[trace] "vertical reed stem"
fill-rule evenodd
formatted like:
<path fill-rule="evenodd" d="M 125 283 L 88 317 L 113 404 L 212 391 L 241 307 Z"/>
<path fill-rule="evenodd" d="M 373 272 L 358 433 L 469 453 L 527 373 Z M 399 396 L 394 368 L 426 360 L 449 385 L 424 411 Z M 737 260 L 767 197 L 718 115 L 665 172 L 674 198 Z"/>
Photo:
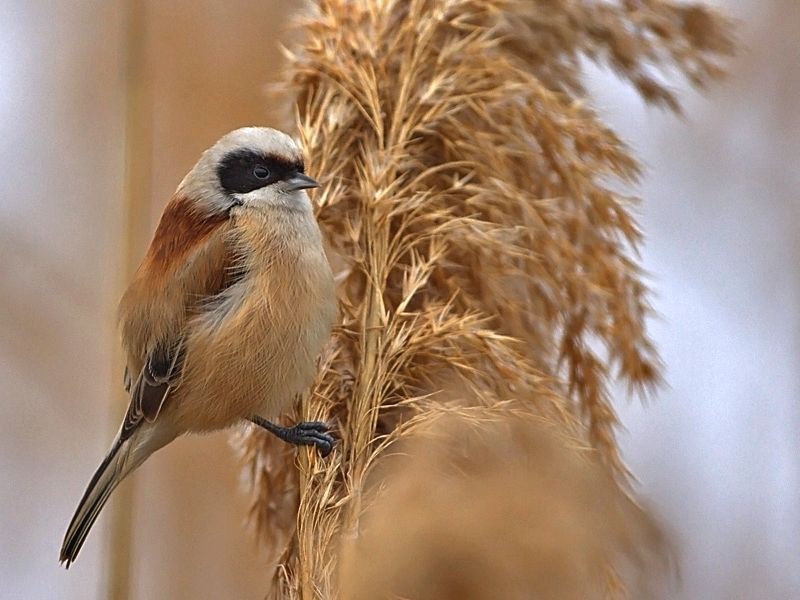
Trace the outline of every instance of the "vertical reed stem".
<path fill-rule="evenodd" d="M 125 146 L 125 163 L 123 211 L 124 215 L 118 286 L 121 291 L 136 266 L 141 247 L 145 243 L 149 226 L 150 183 L 151 99 L 149 86 L 144 75 L 146 55 L 146 12 L 144 3 L 137 0 L 128 0 L 126 9 L 125 56 L 126 65 Z M 111 503 L 110 534 L 107 577 L 104 597 L 122 600 L 129 598 L 131 591 L 131 566 L 135 479 L 130 478 L 118 488 Z M 112 428 L 114 433 L 128 405 L 128 396 L 119 392 L 119 411 L 114 411 Z M 113 381 L 119 381 L 124 367 L 124 358 L 118 348 L 115 353 Z"/>

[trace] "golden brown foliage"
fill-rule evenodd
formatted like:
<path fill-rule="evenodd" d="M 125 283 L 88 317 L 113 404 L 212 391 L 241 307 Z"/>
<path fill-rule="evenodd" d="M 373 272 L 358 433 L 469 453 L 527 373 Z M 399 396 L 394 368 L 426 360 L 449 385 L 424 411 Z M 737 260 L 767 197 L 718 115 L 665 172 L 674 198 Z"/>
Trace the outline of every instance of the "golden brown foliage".
<path fill-rule="evenodd" d="M 586 103 L 580 81 L 582 56 L 607 64 L 636 87 L 645 100 L 677 109 L 675 97 L 657 80 L 657 72 L 681 72 L 696 86 L 720 74 L 716 61 L 731 50 L 727 22 L 705 7 L 661 0 L 620 1 L 580 0 L 320 0 L 302 22 L 303 40 L 290 59 L 289 81 L 296 91 L 298 121 L 310 172 L 322 178 L 318 217 L 331 245 L 332 264 L 338 273 L 341 322 L 324 357 L 315 387 L 303 400 L 298 418 L 333 420 L 342 442 L 325 462 L 303 449 L 297 469 L 284 449 L 258 432 L 246 433 L 241 443 L 253 484 L 253 513 L 261 535 L 281 555 L 273 597 L 333 598 L 336 548 L 340 537 L 358 534 L 365 479 L 386 448 L 442 405 L 491 408 L 506 401 L 566 426 L 578 442 L 593 446 L 621 483 L 627 479 L 613 434 L 617 421 L 605 384 L 615 376 L 637 390 L 653 385 L 659 378 L 659 359 L 645 331 L 648 293 L 634 254 L 642 238 L 631 211 L 635 199 L 621 192 L 636 181 L 640 167 L 630 151 Z"/>
<path fill-rule="evenodd" d="M 343 540 L 340 596 L 349 600 L 371 600 L 388 597 L 411 598 L 418 600 L 530 600 L 602 600 L 608 592 L 605 565 L 610 562 L 634 598 L 654 597 L 665 582 L 663 564 L 666 548 L 661 534 L 646 512 L 632 502 L 588 452 L 570 446 L 570 439 L 541 420 L 523 412 L 500 408 L 437 413 L 399 445 L 403 455 L 393 457 L 369 479 L 381 490 L 364 517 L 362 536 Z"/>

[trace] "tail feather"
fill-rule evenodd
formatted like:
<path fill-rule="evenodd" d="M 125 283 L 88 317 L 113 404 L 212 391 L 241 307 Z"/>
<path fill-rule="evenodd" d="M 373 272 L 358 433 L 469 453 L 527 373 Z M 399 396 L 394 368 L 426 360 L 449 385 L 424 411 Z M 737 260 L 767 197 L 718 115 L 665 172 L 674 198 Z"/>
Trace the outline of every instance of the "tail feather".
<path fill-rule="evenodd" d="M 77 556 L 91 528 L 112 492 L 130 470 L 127 466 L 132 440 L 122 440 L 119 436 L 110 450 L 92 477 L 79 503 L 75 513 L 67 529 L 60 553 L 60 562 L 66 563 L 67 569 Z"/>
<path fill-rule="evenodd" d="M 162 425 L 141 424 L 134 430 L 125 431 L 123 427 L 110 450 L 91 479 L 68 526 L 60 552 L 60 563 L 66 563 L 67 569 L 74 562 L 91 528 L 112 492 L 127 475 L 139 466 L 154 452 L 174 439 L 177 434 L 172 428 Z"/>

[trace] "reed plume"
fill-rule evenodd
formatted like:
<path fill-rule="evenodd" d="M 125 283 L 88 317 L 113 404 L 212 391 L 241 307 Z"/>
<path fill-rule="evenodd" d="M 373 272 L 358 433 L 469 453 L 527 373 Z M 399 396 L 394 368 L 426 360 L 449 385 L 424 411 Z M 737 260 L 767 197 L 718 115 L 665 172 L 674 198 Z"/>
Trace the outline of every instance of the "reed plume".
<path fill-rule="evenodd" d="M 364 517 L 363 535 L 343 540 L 341 555 L 341 597 L 350 600 L 373 600 L 377 598 L 413 598 L 417 600 L 529 600 L 602 600 L 615 592 L 609 585 L 607 566 L 613 567 L 632 598 L 653 598 L 664 592 L 667 579 L 663 560 L 668 548 L 657 524 L 622 491 L 593 453 L 576 447 L 568 435 L 529 412 L 503 405 L 487 408 L 435 411 L 411 434 L 398 441 L 399 453 L 383 461 L 370 477 L 369 489 L 380 490 Z"/>
<path fill-rule="evenodd" d="M 678 100 L 663 81 L 668 74 L 682 73 L 691 84 L 699 87 L 722 74 L 718 61 L 732 50 L 729 22 L 705 6 L 660 0 L 619 1 L 579 0 L 318 0 L 300 20 L 301 41 L 289 53 L 287 80 L 296 93 L 296 117 L 310 172 L 322 177 L 325 185 L 317 196 L 319 221 L 330 242 L 330 257 L 338 278 L 341 322 L 322 358 L 316 383 L 300 403 L 295 418 L 336 422 L 341 444 L 326 461 L 303 449 L 294 463 L 290 451 L 255 430 L 238 440 L 253 494 L 252 518 L 278 562 L 271 598 L 335 598 L 337 550 L 340 539 L 359 535 L 368 475 L 390 447 L 444 407 L 464 409 L 472 420 L 508 404 L 559 425 L 579 445 L 591 447 L 622 487 L 629 479 L 615 440 L 616 417 L 606 384 L 615 377 L 635 390 L 645 390 L 659 381 L 660 361 L 647 332 L 648 293 L 636 255 L 642 237 L 633 214 L 640 166 L 630 150 L 591 108 L 580 81 L 583 59 L 609 66 L 648 102 L 678 111 Z"/>

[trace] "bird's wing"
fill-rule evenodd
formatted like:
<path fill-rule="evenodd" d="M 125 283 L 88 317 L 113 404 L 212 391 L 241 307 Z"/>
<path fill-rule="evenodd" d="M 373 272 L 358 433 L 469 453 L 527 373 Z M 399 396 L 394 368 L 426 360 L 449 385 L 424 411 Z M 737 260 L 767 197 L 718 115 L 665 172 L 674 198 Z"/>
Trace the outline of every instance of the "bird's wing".
<path fill-rule="evenodd" d="M 128 357 L 126 383 L 131 400 L 123 425 L 123 436 L 128 436 L 143 420 L 154 421 L 180 377 L 184 354 L 185 327 L 190 316 L 201 310 L 204 303 L 231 285 L 236 260 L 228 238 L 229 220 L 227 216 L 211 216 L 198 214 L 186 198 L 176 197 L 167 205 L 149 249 L 132 282 L 121 301 L 119 315 L 124 347 Z"/>
<path fill-rule="evenodd" d="M 180 377 L 184 353 L 183 344 L 183 337 L 174 344 L 170 345 L 158 345 L 149 355 L 134 385 L 130 386 L 129 392 L 131 399 L 122 427 L 121 434 L 122 440 L 127 439 L 143 419 L 150 422 L 155 421 L 171 390 Z"/>

